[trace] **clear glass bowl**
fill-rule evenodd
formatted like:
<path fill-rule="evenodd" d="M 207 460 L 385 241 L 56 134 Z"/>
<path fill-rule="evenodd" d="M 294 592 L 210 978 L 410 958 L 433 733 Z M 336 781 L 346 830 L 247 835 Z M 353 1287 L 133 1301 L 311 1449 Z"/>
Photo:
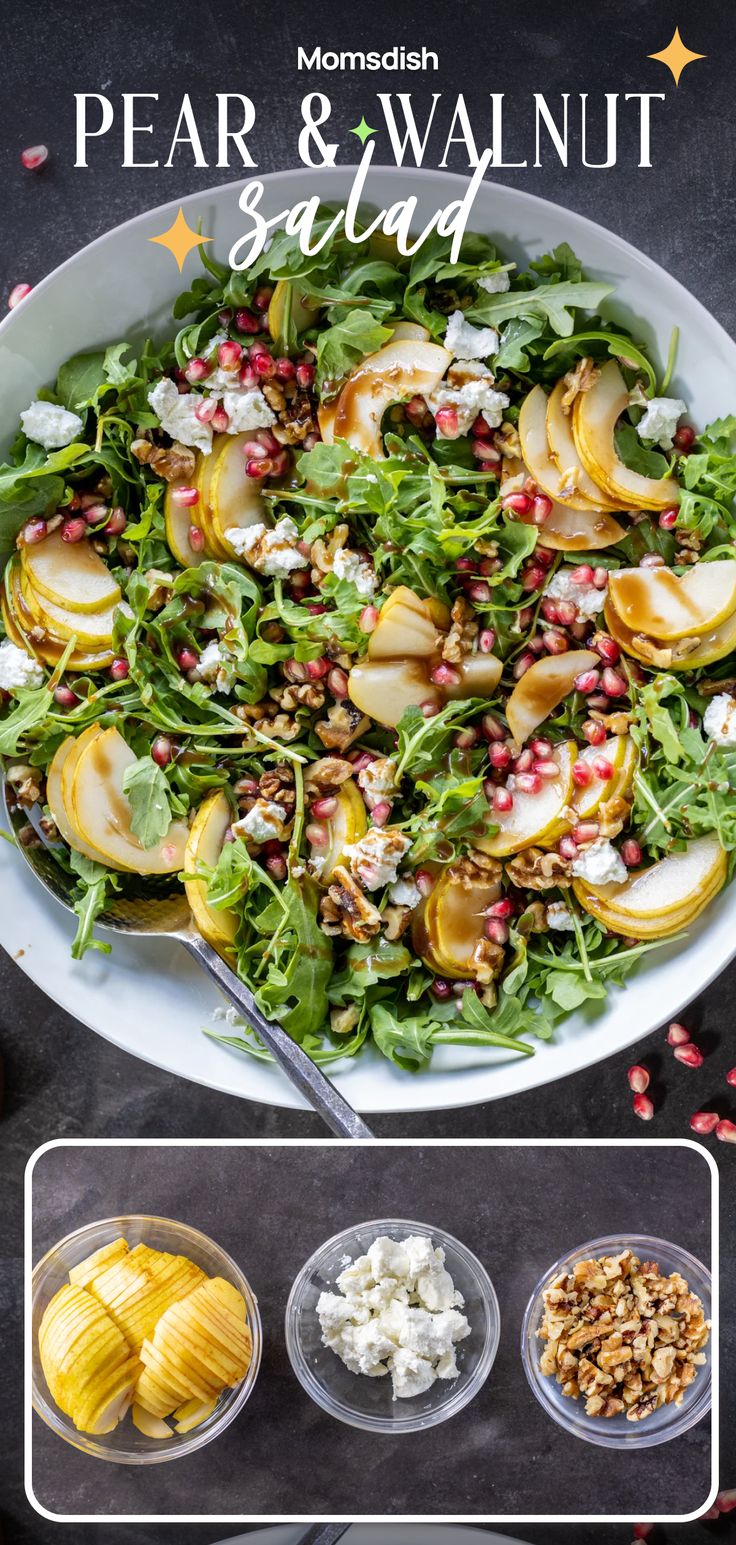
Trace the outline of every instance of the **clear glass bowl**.
<path fill-rule="evenodd" d="M 525 1373 L 535 1396 L 550 1417 L 572 1435 L 599 1446 L 621 1449 L 641 1449 L 655 1446 L 682 1435 L 706 1415 L 711 1406 L 711 1342 L 704 1348 L 708 1362 L 698 1369 L 697 1377 L 686 1390 L 681 1405 L 671 1403 L 661 1407 L 650 1416 L 637 1423 L 628 1422 L 624 1414 L 606 1419 L 586 1415 L 582 1398 L 576 1400 L 564 1395 L 554 1376 L 542 1375 L 539 1365 L 543 1344 L 536 1334 L 543 1316 L 543 1294 L 554 1280 L 579 1260 L 614 1254 L 630 1247 L 641 1260 L 655 1260 L 663 1273 L 679 1272 L 702 1301 L 707 1319 L 711 1317 L 711 1275 L 704 1265 L 687 1251 L 664 1240 L 649 1236 L 628 1235 L 599 1237 L 566 1253 L 542 1277 L 529 1300 L 522 1325 L 521 1352 Z"/>
<path fill-rule="evenodd" d="M 421 1431 L 445 1421 L 459 1412 L 474 1398 L 488 1377 L 496 1355 L 500 1332 L 499 1304 L 491 1281 L 483 1265 L 462 1243 L 438 1227 L 394 1218 L 373 1220 L 345 1229 L 325 1242 L 304 1265 L 293 1284 L 286 1309 L 285 1327 L 287 1348 L 294 1372 L 307 1393 L 329 1414 L 347 1424 L 368 1431 L 397 1434 Z M 398 1239 L 413 1235 L 426 1236 L 445 1250 L 445 1264 L 465 1302 L 464 1310 L 472 1331 L 457 1347 L 459 1374 L 456 1380 L 437 1380 L 426 1393 L 412 1398 L 392 1400 L 391 1377 L 375 1378 L 353 1374 L 334 1351 L 323 1345 L 316 1306 L 322 1291 L 335 1291 L 335 1280 L 345 1265 L 344 1256 L 353 1259 L 365 1252 L 380 1234 Z"/>
<path fill-rule="evenodd" d="M 78 1229 L 56 1244 L 35 1267 L 32 1277 L 32 1404 L 37 1413 L 55 1433 L 83 1453 L 118 1464 L 144 1465 L 164 1462 L 188 1455 L 205 1446 L 225 1430 L 248 1400 L 258 1375 L 262 1349 L 262 1329 L 257 1300 L 240 1268 L 225 1251 L 199 1230 L 173 1220 L 153 1216 L 129 1215 L 102 1220 Z M 128 1414 L 112 1433 L 99 1437 L 79 1432 L 51 1398 L 41 1366 L 38 1350 L 38 1331 L 45 1308 L 56 1292 L 68 1282 L 68 1272 L 73 1266 L 121 1234 L 132 1247 L 140 1241 L 158 1249 L 186 1255 L 211 1276 L 221 1276 L 232 1283 L 243 1295 L 253 1340 L 253 1356 L 245 1377 L 239 1385 L 223 1392 L 210 1416 L 188 1434 L 174 1434 L 170 1439 L 151 1439 L 138 1432 Z"/>

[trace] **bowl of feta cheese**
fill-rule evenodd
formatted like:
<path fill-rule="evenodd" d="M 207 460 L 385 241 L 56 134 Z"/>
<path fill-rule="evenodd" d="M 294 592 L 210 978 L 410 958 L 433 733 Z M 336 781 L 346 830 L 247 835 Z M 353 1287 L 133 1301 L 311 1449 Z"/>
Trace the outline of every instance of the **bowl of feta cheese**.
<path fill-rule="evenodd" d="M 492 1369 L 500 1338 L 500 1316 L 496 1292 L 484 1265 L 463 1243 L 438 1227 L 400 1219 L 380 1219 L 354 1225 L 333 1236 L 316 1250 L 296 1277 L 287 1303 L 285 1328 L 288 1353 L 297 1378 L 313 1400 L 336 1419 L 368 1431 L 397 1434 L 424 1430 L 456 1415 L 478 1394 Z"/>

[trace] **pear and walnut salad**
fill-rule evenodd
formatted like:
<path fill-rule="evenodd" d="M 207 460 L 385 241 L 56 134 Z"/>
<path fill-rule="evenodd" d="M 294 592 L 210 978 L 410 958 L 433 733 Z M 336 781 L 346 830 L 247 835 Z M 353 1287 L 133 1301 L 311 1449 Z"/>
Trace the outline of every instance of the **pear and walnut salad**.
<path fill-rule="evenodd" d="M 47 841 L 75 885 L 78 954 L 93 942 L 94 920 L 133 877 L 180 876 L 198 928 L 318 1061 L 355 1054 L 367 1041 L 403 1068 L 426 1066 L 435 1047 L 452 1044 L 528 1056 L 565 1013 L 603 999 L 648 950 L 688 927 L 726 882 L 736 841 L 736 510 L 736 417 L 695 429 L 682 399 L 667 395 L 677 344 L 661 381 L 642 344 L 602 314 L 611 287 L 586 279 L 567 245 L 517 271 L 483 236 L 469 236 L 456 263 L 435 235 L 409 261 L 381 237 L 361 251 L 337 236 L 312 258 L 281 234 L 251 272 L 231 272 L 211 260 L 173 307 L 180 331 L 162 346 L 121 343 L 72 358 L 29 410 L 0 479 L 0 530 L 10 551 L 4 577 L 0 741 L 14 800 L 29 809 L 27 842 Z M 248 1030 L 222 1040 L 264 1057 Z"/>

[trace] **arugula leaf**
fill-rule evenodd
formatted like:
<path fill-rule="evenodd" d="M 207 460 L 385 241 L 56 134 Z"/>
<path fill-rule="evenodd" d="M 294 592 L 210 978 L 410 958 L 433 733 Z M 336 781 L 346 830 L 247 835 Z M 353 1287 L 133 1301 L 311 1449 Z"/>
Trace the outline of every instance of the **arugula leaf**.
<path fill-rule="evenodd" d="M 73 903 L 73 908 L 78 920 L 76 935 L 71 947 L 72 958 L 80 960 L 89 948 L 108 955 L 111 951 L 111 944 L 95 939 L 93 931 L 95 922 L 106 907 L 109 876 L 106 872 L 104 876 L 84 884 L 81 893 Z"/>
<path fill-rule="evenodd" d="M 151 848 L 165 835 L 171 823 L 170 789 L 165 774 L 149 755 L 143 755 L 128 767 L 123 778 L 123 791 L 132 807 L 131 830 L 146 849 Z"/>
<path fill-rule="evenodd" d="M 512 290 L 498 294 L 483 293 L 465 313 L 470 321 L 495 326 L 514 318 L 541 318 L 548 322 L 553 331 L 563 337 L 569 337 L 574 331 L 573 310 L 578 309 L 596 311 L 601 303 L 613 291 L 613 286 L 590 281 L 566 281 L 556 284 L 541 285 L 531 290 Z"/>
<path fill-rule="evenodd" d="M 100 350 L 75 355 L 60 367 L 57 377 L 55 391 L 62 404 L 76 413 L 93 403 L 96 399 L 99 389 L 107 384 L 107 378 L 105 370 L 105 352 Z"/>
<path fill-rule="evenodd" d="M 19 689 L 13 693 L 14 705 L 7 717 L 0 722 L 0 755 L 11 756 L 16 754 L 20 743 L 33 731 L 42 727 L 47 718 L 53 703 L 53 691 L 45 685 L 40 687 Z"/>
<path fill-rule="evenodd" d="M 364 356 L 374 352 L 390 339 L 393 330 L 382 325 L 369 310 L 352 309 L 342 319 L 320 334 L 317 343 L 317 374 L 320 387 L 328 381 L 339 380 L 349 373 Z"/>

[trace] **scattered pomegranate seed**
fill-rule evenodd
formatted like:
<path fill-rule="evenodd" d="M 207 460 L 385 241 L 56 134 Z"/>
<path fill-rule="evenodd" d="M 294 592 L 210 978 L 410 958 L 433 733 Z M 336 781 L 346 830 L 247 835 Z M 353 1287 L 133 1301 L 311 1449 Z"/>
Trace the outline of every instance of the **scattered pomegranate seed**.
<path fill-rule="evenodd" d="M 568 859 L 574 859 L 578 857 L 578 851 L 576 842 L 572 836 L 566 835 L 560 839 L 558 846 L 558 850 L 561 857 Z"/>
<path fill-rule="evenodd" d="M 327 847 L 329 838 L 326 826 L 318 822 L 314 822 L 307 825 L 305 829 L 305 837 L 308 843 L 314 848 L 321 849 Z"/>
<path fill-rule="evenodd" d="M 195 416 L 198 421 L 202 423 L 209 423 L 213 419 L 218 407 L 217 399 L 213 397 L 204 398 L 195 408 Z"/>
<path fill-rule="evenodd" d="M 415 884 L 423 896 L 428 896 L 434 888 L 435 882 L 434 876 L 427 870 L 420 869 L 415 872 L 414 877 Z"/>
<path fill-rule="evenodd" d="M 536 736 L 531 740 L 530 745 L 531 750 L 534 756 L 540 758 L 545 759 L 550 757 L 553 749 L 551 741 L 544 737 Z"/>
<path fill-rule="evenodd" d="M 321 680 L 328 674 L 331 668 L 331 663 L 325 656 L 306 662 L 307 678 L 313 680 Z"/>
<path fill-rule="evenodd" d="M 474 727 L 469 727 L 456 733 L 453 740 L 453 744 L 457 749 L 464 750 L 473 748 L 477 744 L 478 738 L 478 733 Z"/>
<path fill-rule="evenodd" d="M 481 722 L 482 733 L 487 740 L 497 742 L 505 740 L 507 732 L 500 722 L 492 714 L 488 713 L 483 716 Z"/>
<path fill-rule="evenodd" d="M 702 1064 L 704 1060 L 704 1056 L 701 1050 L 691 1042 L 685 1044 L 675 1046 L 673 1055 L 679 1062 L 691 1068 L 699 1068 Z"/>
<path fill-rule="evenodd" d="M 532 506 L 532 520 L 535 526 L 542 526 L 553 512 L 553 502 L 545 495 L 539 494 L 533 499 Z"/>
<path fill-rule="evenodd" d="M 348 678 L 346 672 L 341 668 L 335 667 L 329 671 L 327 679 L 327 685 L 329 690 L 334 697 L 339 700 L 344 700 L 348 695 Z"/>
<path fill-rule="evenodd" d="M 736 1124 L 727 1119 L 720 1120 L 715 1129 L 715 1134 L 718 1139 L 725 1142 L 732 1143 L 736 1143 Z"/>
<path fill-rule="evenodd" d="M 444 662 L 433 668 L 430 674 L 430 678 L 435 685 L 442 686 L 454 686 L 459 685 L 461 678 L 460 674 L 454 667 Z"/>
<path fill-rule="evenodd" d="M 205 543 L 205 538 L 203 530 L 198 525 L 192 524 L 188 530 L 188 542 L 190 547 L 193 552 L 198 553 L 204 551 Z"/>
<path fill-rule="evenodd" d="M 548 759 L 540 759 L 535 761 L 533 767 L 534 773 L 544 781 L 553 781 L 559 777 L 560 771 L 558 764 L 552 758 Z"/>
<path fill-rule="evenodd" d="M 519 632 L 524 632 L 530 627 L 533 619 L 534 612 L 532 606 L 526 606 L 517 611 L 516 624 Z"/>
<path fill-rule="evenodd" d="M 273 286 L 263 285 L 256 290 L 253 297 L 253 304 L 257 311 L 263 312 L 267 310 L 273 295 Z"/>
<path fill-rule="evenodd" d="M 684 1045 L 690 1041 L 690 1035 L 686 1028 L 679 1022 L 671 1022 L 668 1028 L 667 1039 L 668 1043 L 673 1046 L 679 1046 Z"/>
<path fill-rule="evenodd" d="M 501 507 L 521 516 L 526 515 L 531 511 L 533 502 L 529 495 L 521 491 L 506 494 L 501 500 Z"/>
<path fill-rule="evenodd" d="M 84 516 L 86 523 L 90 526 L 94 527 L 106 522 L 109 514 L 108 506 L 103 503 L 94 503 L 87 506 L 84 510 Z"/>
<path fill-rule="evenodd" d="M 514 680 L 518 681 L 535 662 L 535 657 L 533 653 L 526 651 L 519 656 L 512 669 L 512 675 Z"/>
<path fill-rule="evenodd" d="M 177 657 L 177 661 L 181 670 L 186 671 L 194 669 L 198 663 L 199 656 L 195 651 L 188 647 L 183 647 L 178 652 Z"/>
<path fill-rule="evenodd" d="M 695 1113 L 690 1117 L 689 1124 L 692 1130 L 701 1135 L 708 1135 L 713 1133 L 716 1129 L 720 1120 L 719 1114 L 715 1112 L 700 1111 Z"/>
<path fill-rule="evenodd" d="M 529 748 L 524 748 L 514 760 L 513 769 L 515 773 L 531 771 L 533 763 L 533 751 Z"/>
<path fill-rule="evenodd" d="M 594 575 L 593 568 L 588 564 L 582 564 L 573 569 L 569 576 L 570 582 L 577 585 L 589 585 L 593 583 Z"/>
<path fill-rule="evenodd" d="M 372 818 L 373 824 L 380 827 L 386 824 L 390 817 L 392 808 L 390 800 L 381 800 L 373 807 L 372 814 Z"/>
<path fill-rule="evenodd" d="M 244 353 L 242 345 L 235 340 L 225 340 L 218 347 L 217 356 L 219 367 L 226 371 L 233 372 L 239 369 Z"/>
<path fill-rule="evenodd" d="M 474 581 L 466 586 L 466 592 L 470 600 L 481 606 L 489 604 L 492 598 L 492 593 L 489 585 L 484 581 Z"/>
<path fill-rule="evenodd" d="M 432 993 L 438 1000 L 443 1001 L 450 998 L 452 990 L 449 983 L 443 979 L 435 978 L 430 989 Z"/>
<path fill-rule="evenodd" d="M 497 742 L 490 745 L 488 754 L 490 766 L 500 771 L 506 770 L 511 762 L 511 752 L 508 746 L 504 743 Z"/>
<path fill-rule="evenodd" d="M 327 820 L 333 817 L 338 807 L 337 797 L 333 796 L 327 796 L 314 800 L 311 809 L 312 814 L 319 820 Z"/>
<path fill-rule="evenodd" d="M 549 622 L 554 624 L 558 624 L 560 620 L 559 616 L 558 605 L 553 599 L 545 597 L 542 601 L 540 609 L 543 617 Z"/>
<path fill-rule="evenodd" d="M 109 669 L 110 678 L 115 682 L 124 680 L 128 677 L 130 669 L 127 659 L 119 658 L 114 659 Z"/>
<path fill-rule="evenodd" d="M 679 513 L 677 507 L 671 507 L 661 511 L 658 520 L 658 524 L 661 529 L 671 529 L 675 527 Z"/>
<path fill-rule="evenodd" d="M 736 1489 L 721 1490 L 717 1495 L 716 1504 L 720 1513 L 728 1514 L 736 1509 Z"/>
<path fill-rule="evenodd" d="M 508 898 L 504 898 L 489 906 L 487 913 L 488 917 L 507 919 L 513 915 L 515 909 L 513 904 Z"/>
<path fill-rule="evenodd" d="M 255 335 L 262 331 L 262 326 L 260 318 L 252 311 L 246 308 L 239 308 L 235 314 L 235 325 L 237 330 L 248 335 Z"/>
<path fill-rule="evenodd" d="M 606 588 L 608 583 L 608 570 L 604 567 L 600 566 L 593 569 L 593 584 L 597 589 L 602 590 Z"/>
<path fill-rule="evenodd" d="M 222 406 L 218 404 L 212 416 L 211 421 L 213 430 L 218 433 L 223 433 L 227 431 L 229 426 L 229 416 Z"/>
<path fill-rule="evenodd" d="M 14 286 L 9 294 L 7 303 L 8 309 L 12 310 L 24 299 L 31 293 L 31 286 L 26 283 L 19 283 Z"/>
<path fill-rule="evenodd" d="M 477 572 L 478 562 L 476 557 L 466 555 L 457 558 L 455 567 L 458 572 Z"/>
<path fill-rule="evenodd" d="M 47 522 L 42 518 L 27 521 L 22 530 L 22 540 L 25 545 L 34 545 L 46 538 L 48 529 Z"/>
<path fill-rule="evenodd" d="M 536 795 L 541 791 L 543 779 L 539 776 L 537 772 L 523 772 L 516 775 L 516 782 L 520 791 L 529 795 Z"/>
<path fill-rule="evenodd" d="M 608 635 L 598 632 L 591 641 L 591 646 L 601 657 L 605 664 L 614 665 L 620 660 L 620 649 L 617 643 Z"/>
<path fill-rule="evenodd" d="M 544 639 L 542 635 L 538 633 L 528 639 L 527 644 L 527 648 L 531 650 L 534 655 L 538 657 L 542 655 L 545 650 Z"/>
<path fill-rule="evenodd" d="M 273 854 L 268 855 L 265 862 L 265 868 L 275 881 L 282 881 L 286 878 L 287 870 L 287 864 L 283 853 Z"/>
<path fill-rule="evenodd" d="M 583 734 L 587 742 L 591 745 L 602 745 L 605 741 L 607 737 L 605 726 L 593 720 L 588 720 L 583 723 L 582 730 Z"/>
<path fill-rule="evenodd" d="M 82 540 L 87 534 L 87 523 L 85 517 L 80 515 L 72 517 L 63 521 L 61 528 L 61 537 L 64 542 L 74 544 Z"/>
<path fill-rule="evenodd" d="M 564 634 L 553 629 L 545 631 L 542 637 L 543 646 L 547 653 L 554 656 L 558 656 L 568 651 L 569 645 L 567 638 Z"/>
<path fill-rule="evenodd" d="M 678 427 L 673 437 L 674 444 L 679 450 L 687 452 L 690 450 L 696 438 L 695 431 L 690 425 L 685 424 Z"/>
<path fill-rule="evenodd" d="M 623 861 L 627 867 L 635 867 L 642 861 L 642 850 L 639 844 L 635 839 L 629 838 L 622 843 L 620 850 L 620 854 Z"/>
<path fill-rule="evenodd" d="M 187 381 L 191 384 L 199 382 L 207 378 L 211 373 L 212 367 L 206 359 L 199 357 L 195 357 L 188 362 L 184 369 L 184 373 Z"/>
<path fill-rule="evenodd" d="M 633 1103 L 633 1111 L 638 1118 L 644 1121 L 648 1121 L 652 1119 L 654 1114 L 654 1106 L 650 1097 L 644 1093 L 637 1093 L 634 1098 Z"/>
<path fill-rule="evenodd" d="M 509 936 L 509 930 L 506 922 L 499 918 L 489 917 L 486 918 L 485 928 L 485 932 L 488 939 L 499 945 L 504 945 L 508 942 Z"/>
<path fill-rule="evenodd" d="M 604 692 L 610 697 L 619 697 L 628 693 L 628 684 L 626 678 L 619 672 L 610 667 L 606 667 L 603 672 L 601 683 Z"/>
<path fill-rule="evenodd" d="M 48 159 L 49 153 L 48 148 L 42 144 L 23 149 L 20 156 L 21 162 L 25 169 L 33 171 L 40 169 Z"/>
<path fill-rule="evenodd" d="M 608 781 L 613 777 L 615 769 L 612 763 L 606 757 L 598 756 L 592 760 L 592 767 L 596 777 L 602 781 Z"/>
<path fill-rule="evenodd" d="M 454 439 L 459 436 L 459 424 L 457 410 L 451 406 L 439 408 L 435 416 L 435 421 L 438 432 L 445 438 Z"/>
<path fill-rule="evenodd" d="M 361 611 L 358 624 L 361 632 L 368 634 L 374 630 L 379 620 L 379 613 L 377 608 L 372 605 L 368 605 Z"/>
<path fill-rule="evenodd" d="M 572 771 L 573 780 L 576 785 L 581 788 L 587 787 L 591 783 L 593 776 L 593 771 L 590 763 L 585 760 L 581 759 L 574 763 Z"/>
<path fill-rule="evenodd" d="M 424 718 L 429 719 L 437 715 L 440 710 L 440 705 L 435 699 L 427 699 L 421 703 L 420 707 Z"/>
<path fill-rule="evenodd" d="M 272 463 L 268 457 L 251 457 L 246 460 L 245 467 L 246 477 L 260 479 L 270 474 L 272 470 Z"/>
<path fill-rule="evenodd" d="M 163 768 L 169 765 L 172 758 L 173 748 L 173 744 L 170 738 L 161 734 L 155 738 L 151 746 L 151 756 L 154 762 L 159 766 Z"/>
<path fill-rule="evenodd" d="M 297 385 L 302 388 L 308 388 L 313 384 L 315 375 L 315 369 L 314 365 L 308 362 L 302 362 L 296 366 L 296 375 Z"/>
<path fill-rule="evenodd" d="M 79 699 L 72 689 L 64 684 L 58 684 L 54 690 L 54 700 L 60 706 L 66 708 L 70 708 L 76 705 Z"/>
<path fill-rule="evenodd" d="M 534 563 L 527 567 L 523 572 L 521 576 L 521 584 L 523 590 L 530 593 L 539 589 L 544 583 L 546 576 L 546 572 L 545 568 L 537 563 Z"/>
<path fill-rule="evenodd" d="M 650 1085 L 650 1075 L 647 1069 L 641 1065 L 633 1065 L 628 1069 L 627 1076 L 629 1085 L 633 1092 L 638 1093 L 644 1093 Z"/>
<path fill-rule="evenodd" d="M 496 639 L 496 635 L 494 629 L 485 629 L 480 632 L 478 639 L 479 652 L 483 654 L 488 654 L 492 653 Z"/>
<path fill-rule="evenodd" d="M 513 796 L 510 790 L 503 787 L 498 787 L 494 790 L 492 802 L 494 809 L 500 813 L 508 813 L 513 807 Z"/>
<path fill-rule="evenodd" d="M 199 501 L 199 489 L 193 486 L 180 486 L 171 490 L 170 495 L 172 502 L 179 506 L 186 507 L 190 507 L 196 505 Z"/>
<path fill-rule="evenodd" d="M 574 686 L 576 690 L 586 695 L 595 691 L 599 684 L 601 678 L 599 670 L 591 669 L 580 673 L 574 678 Z"/>
<path fill-rule="evenodd" d="M 220 310 L 218 314 L 218 318 L 221 324 L 226 327 L 229 326 L 233 319 L 233 310 L 229 306 Z"/>
<path fill-rule="evenodd" d="M 296 373 L 296 367 L 292 361 L 285 357 L 279 357 L 276 361 L 276 379 L 283 382 L 295 379 Z"/>
<path fill-rule="evenodd" d="M 583 845 L 598 839 L 600 830 L 598 822 L 592 821 L 588 821 L 579 823 L 573 827 L 571 835 L 577 845 Z"/>

